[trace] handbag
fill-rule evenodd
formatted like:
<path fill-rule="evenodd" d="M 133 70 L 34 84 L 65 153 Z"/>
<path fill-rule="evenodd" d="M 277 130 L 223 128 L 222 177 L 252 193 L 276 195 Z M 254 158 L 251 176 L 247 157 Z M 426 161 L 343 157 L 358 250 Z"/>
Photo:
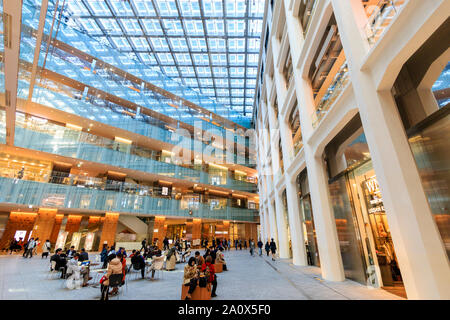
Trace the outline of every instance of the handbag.
<path fill-rule="evenodd" d="M 207 278 L 204 276 L 200 276 L 198 280 L 198 283 L 199 287 L 204 288 L 207 286 Z"/>
<path fill-rule="evenodd" d="M 104 284 L 102 283 L 106 280 L 106 276 L 105 275 L 103 276 L 102 277 L 99 282 L 100 284 Z"/>

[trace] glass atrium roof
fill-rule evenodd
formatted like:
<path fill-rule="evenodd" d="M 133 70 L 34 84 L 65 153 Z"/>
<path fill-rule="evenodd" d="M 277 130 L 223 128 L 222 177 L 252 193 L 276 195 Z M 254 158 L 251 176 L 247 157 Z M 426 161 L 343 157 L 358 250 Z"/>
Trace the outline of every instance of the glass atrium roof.
<path fill-rule="evenodd" d="M 78 29 L 105 44 L 126 53 L 132 58 L 151 66 L 156 70 L 214 100 L 229 110 L 236 111 L 251 120 L 254 98 L 265 0 L 88 0 L 67 0 L 58 2 L 65 5 L 63 19 L 68 25 Z"/>

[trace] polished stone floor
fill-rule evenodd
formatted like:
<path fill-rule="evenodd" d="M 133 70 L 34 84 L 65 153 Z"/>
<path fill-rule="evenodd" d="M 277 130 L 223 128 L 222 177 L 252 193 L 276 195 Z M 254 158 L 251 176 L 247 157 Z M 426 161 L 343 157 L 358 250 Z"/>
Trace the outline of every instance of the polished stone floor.
<path fill-rule="evenodd" d="M 256 256 L 252 257 L 247 251 L 231 251 L 224 254 L 230 271 L 218 274 L 217 299 L 261 300 L 266 299 L 297 299 L 301 300 L 330 299 L 346 300 L 351 299 L 401 299 L 383 289 L 370 289 L 353 281 L 347 280 L 343 282 L 332 282 L 321 279 L 320 270 L 314 267 L 300 267 L 292 265 L 291 260 L 278 260 L 274 262 L 269 258 Z M 100 298 L 100 289 L 92 286 L 79 289 L 71 290 L 64 287 L 64 281 L 55 276 L 50 278 L 48 274 L 49 260 L 42 260 L 40 256 L 25 260 L 21 255 L 0 255 L 0 299 L 81 300 L 95 300 Z M 174 271 L 165 271 L 155 280 L 142 280 L 139 275 L 135 280 L 135 275 L 128 276 L 128 284 L 115 299 L 125 300 L 129 299 L 136 300 L 152 299 L 159 300 L 175 300 L 180 298 L 184 264 L 177 264 Z"/>

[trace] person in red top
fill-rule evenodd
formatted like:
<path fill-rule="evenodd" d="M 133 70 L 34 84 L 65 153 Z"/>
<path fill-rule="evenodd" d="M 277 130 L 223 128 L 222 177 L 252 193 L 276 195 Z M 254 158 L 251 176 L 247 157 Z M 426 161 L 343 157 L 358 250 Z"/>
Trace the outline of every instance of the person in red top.
<path fill-rule="evenodd" d="M 215 271 L 214 266 L 212 263 L 212 258 L 209 254 L 206 258 L 206 262 L 202 264 L 201 271 L 204 272 L 205 272 L 208 267 L 209 271 L 209 277 L 208 282 L 212 284 L 211 298 L 212 297 L 216 297 L 217 280 L 217 276 L 215 275 Z"/>

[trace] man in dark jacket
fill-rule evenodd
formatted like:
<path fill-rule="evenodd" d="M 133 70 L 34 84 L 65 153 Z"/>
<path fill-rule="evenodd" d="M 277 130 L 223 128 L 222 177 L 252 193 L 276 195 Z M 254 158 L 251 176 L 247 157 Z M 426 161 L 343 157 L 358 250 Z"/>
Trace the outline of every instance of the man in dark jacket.
<path fill-rule="evenodd" d="M 56 250 L 54 255 L 50 258 L 50 261 L 55 261 L 55 270 L 61 270 L 61 278 L 65 278 L 65 276 L 67 268 L 67 260 L 65 259 L 65 255 L 62 254 L 62 249 L 60 248 Z"/>
<path fill-rule="evenodd" d="M 275 261 L 274 257 L 276 253 L 276 245 L 273 238 L 272 237 L 270 244 L 270 248 L 272 255 L 272 260 Z"/>
<path fill-rule="evenodd" d="M 167 237 L 165 237 L 163 241 L 163 246 L 164 244 L 163 250 L 168 250 L 169 248 L 169 241 Z"/>
<path fill-rule="evenodd" d="M 87 252 L 86 253 L 85 248 L 82 248 L 80 254 L 78 261 L 82 262 L 85 261 L 89 260 L 89 256 Z"/>
<path fill-rule="evenodd" d="M 146 238 L 144 240 L 143 239 L 141 243 L 142 245 L 142 246 L 140 250 L 140 251 L 144 250 L 145 251 L 147 243 Z"/>
<path fill-rule="evenodd" d="M 263 255 L 262 254 L 262 251 L 263 243 L 260 239 L 257 244 L 257 245 L 259 249 L 259 256 Z"/>
<path fill-rule="evenodd" d="M 131 259 L 131 263 L 133 268 L 136 270 L 140 270 L 141 272 L 142 279 L 146 278 L 145 277 L 145 261 L 143 257 L 140 253 L 140 251 L 136 251 L 136 252 Z M 131 270 L 131 267 L 130 268 Z"/>

